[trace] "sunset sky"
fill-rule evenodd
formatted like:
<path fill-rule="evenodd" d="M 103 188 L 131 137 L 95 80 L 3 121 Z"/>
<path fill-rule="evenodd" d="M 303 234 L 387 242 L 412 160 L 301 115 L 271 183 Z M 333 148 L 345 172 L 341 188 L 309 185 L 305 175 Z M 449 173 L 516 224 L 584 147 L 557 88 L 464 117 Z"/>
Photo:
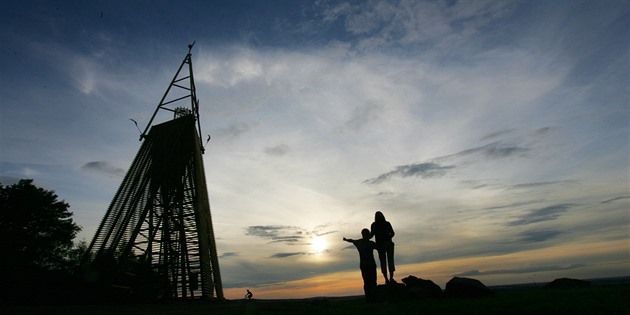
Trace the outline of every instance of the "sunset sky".
<path fill-rule="evenodd" d="M 361 229 L 371 225 L 376 210 L 382 211 L 395 229 L 397 280 L 412 274 L 442 286 L 455 275 L 476 278 L 488 285 L 543 282 L 562 277 L 587 278 L 630 275 L 630 189 L 629 185 L 630 89 L 630 1 L 261 1 L 0 1 L 0 184 L 11 185 L 21 178 L 33 178 L 36 185 L 53 190 L 70 205 L 76 222 L 84 228 L 77 239 L 89 242 L 140 146 L 139 133 L 131 118 L 144 128 L 193 40 L 192 56 L 204 139 L 211 135 L 204 159 L 221 272 L 227 299 L 241 299 L 248 287 L 256 298 L 288 298 L 363 294 L 356 250 L 341 237 L 359 238 Z"/>

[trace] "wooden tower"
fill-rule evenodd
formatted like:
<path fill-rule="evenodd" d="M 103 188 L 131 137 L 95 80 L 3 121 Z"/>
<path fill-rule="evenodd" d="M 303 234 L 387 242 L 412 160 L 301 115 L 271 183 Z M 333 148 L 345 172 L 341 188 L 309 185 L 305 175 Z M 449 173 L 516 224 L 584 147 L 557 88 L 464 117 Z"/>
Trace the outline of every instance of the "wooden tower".
<path fill-rule="evenodd" d="M 199 102 L 196 96 L 191 55 L 193 43 L 171 82 L 140 138 L 143 142 L 135 158 L 115 195 L 90 244 L 86 262 L 101 287 L 117 294 L 141 299 L 166 298 L 224 298 L 205 177 L 202 155 L 204 151 L 199 120 Z M 153 126 L 157 114 L 171 111 L 173 119 Z"/>

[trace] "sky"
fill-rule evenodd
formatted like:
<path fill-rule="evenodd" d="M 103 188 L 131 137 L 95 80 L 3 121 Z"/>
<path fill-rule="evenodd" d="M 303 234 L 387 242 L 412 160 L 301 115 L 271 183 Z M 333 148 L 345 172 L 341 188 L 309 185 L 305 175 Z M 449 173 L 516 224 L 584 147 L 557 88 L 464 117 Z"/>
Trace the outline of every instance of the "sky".
<path fill-rule="evenodd" d="M 68 204 L 82 230 L 77 239 L 89 242 L 141 144 L 134 120 L 145 127 L 193 41 L 192 56 L 203 137 L 211 136 L 203 156 L 223 285 L 227 299 L 241 299 L 249 288 L 256 298 L 293 298 L 363 294 L 356 249 L 341 238 L 360 238 L 360 230 L 372 224 L 375 211 L 382 211 L 395 230 L 396 280 L 412 275 L 433 281 L 441 287 L 454 276 L 472 277 L 488 285 L 547 282 L 560 277 L 592 278 L 630 275 L 630 195 L 629 178 L 630 2 L 624 1 L 92 1 L 0 1 L 0 184 L 9 185 L 28 177 L 38 186 L 52 190 Z"/>

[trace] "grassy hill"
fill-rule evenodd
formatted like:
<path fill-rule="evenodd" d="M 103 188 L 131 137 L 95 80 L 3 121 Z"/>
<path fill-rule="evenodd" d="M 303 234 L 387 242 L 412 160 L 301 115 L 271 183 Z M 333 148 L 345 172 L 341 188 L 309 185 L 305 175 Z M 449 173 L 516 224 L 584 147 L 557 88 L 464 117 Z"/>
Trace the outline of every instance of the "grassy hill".
<path fill-rule="evenodd" d="M 560 289 L 546 289 L 539 286 L 509 287 L 495 289 L 495 296 L 478 299 L 455 299 L 451 298 L 414 300 L 392 303 L 367 304 L 360 298 L 318 298 L 299 300 L 252 301 L 248 302 L 237 300 L 218 302 L 191 301 L 187 302 L 174 302 L 159 304 L 122 305 L 118 304 L 102 305 L 15 306 L 7 307 L 0 306 L 0 314 L 57 314 L 61 315 L 84 314 L 98 315 L 103 314 L 129 315 L 160 314 L 296 314 L 304 315 L 311 314 L 367 314 L 371 315 L 382 314 L 630 314 L 630 283 L 620 284 L 601 284 L 586 288 Z"/>

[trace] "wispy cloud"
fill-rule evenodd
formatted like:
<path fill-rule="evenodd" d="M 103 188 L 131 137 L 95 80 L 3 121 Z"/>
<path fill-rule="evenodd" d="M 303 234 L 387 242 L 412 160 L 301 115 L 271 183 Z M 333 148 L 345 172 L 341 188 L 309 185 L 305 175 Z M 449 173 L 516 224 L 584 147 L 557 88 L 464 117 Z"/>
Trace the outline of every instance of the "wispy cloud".
<path fill-rule="evenodd" d="M 519 234 L 519 242 L 528 243 L 534 243 L 541 242 L 549 240 L 558 236 L 561 232 L 557 230 L 533 230 L 531 231 L 527 231 Z"/>
<path fill-rule="evenodd" d="M 400 45 L 413 45 L 438 41 L 451 41 L 465 35 L 475 34 L 477 29 L 510 12 L 513 5 L 508 2 L 481 1 L 473 3 L 457 3 L 450 5 L 438 2 L 413 1 L 395 3 L 382 1 L 377 3 L 367 2 L 359 2 L 354 4 L 342 3 L 333 6 L 327 7 L 323 14 L 324 20 L 330 24 L 341 19 L 345 26 L 345 30 L 357 38 L 356 45 L 362 49 L 370 49 L 390 47 Z"/>
<path fill-rule="evenodd" d="M 527 268 L 509 269 L 501 269 L 481 271 L 479 270 L 472 270 L 453 275 L 455 276 L 461 277 L 478 276 L 490 275 L 507 274 L 523 274 L 540 272 L 551 271 L 557 271 L 570 270 L 584 267 L 584 264 L 573 264 L 569 265 L 551 265 L 531 267 Z"/>
<path fill-rule="evenodd" d="M 303 240 L 305 236 L 302 229 L 298 227 L 292 226 L 271 225 L 269 226 L 253 226 L 247 227 L 245 234 L 252 236 L 269 239 L 273 242 L 288 243 L 295 243 Z"/>
<path fill-rule="evenodd" d="M 468 156 L 478 154 L 484 157 L 494 159 L 498 159 L 521 155 L 529 151 L 531 149 L 522 146 L 505 143 L 498 141 L 486 145 L 465 150 L 452 154 L 435 158 L 428 162 L 396 166 L 394 170 L 364 181 L 367 184 L 379 184 L 394 177 L 419 177 L 423 179 L 438 178 L 446 175 L 448 171 L 453 170 L 459 166 L 453 165 L 442 165 L 438 162 L 445 161 L 460 157 Z"/>
<path fill-rule="evenodd" d="M 617 201 L 626 199 L 630 199 L 630 196 L 619 196 L 621 197 L 617 197 L 606 200 L 601 202 L 603 204 L 612 203 Z"/>
<path fill-rule="evenodd" d="M 251 57 L 252 50 L 235 50 L 231 49 L 223 58 L 210 58 L 202 59 L 197 65 L 198 69 L 196 79 L 201 82 L 226 88 L 234 86 L 240 83 L 248 82 L 262 77 L 265 73 L 263 64 Z"/>
<path fill-rule="evenodd" d="M 289 148 L 286 144 L 281 144 L 276 146 L 270 147 L 268 147 L 264 149 L 264 153 L 271 156 L 277 156 L 277 157 L 285 155 L 289 152 Z"/>
<path fill-rule="evenodd" d="M 559 181 L 555 181 L 539 182 L 526 183 L 513 185 L 508 187 L 508 189 L 521 189 L 536 188 L 548 186 L 560 185 L 573 184 L 579 182 L 576 180 L 563 180 Z"/>
<path fill-rule="evenodd" d="M 575 204 L 558 204 L 538 209 L 532 210 L 525 214 L 520 216 L 514 221 L 508 223 L 509 226 L 513 226 L 526 225 L 546 221 L 554 220 L 558 219 L 561 215 L 565 213 L 571 208 L 575 206 Z"/>
<path fill-rule="evenodd" d="M 228 140 L 234 140 L 251 131 L 255 126 L 255 124 L 251 124 L 243 122 L 234 122 L 228 126 L 218 130 L 217 133 Z"/>
<path fill-rule="evenodd" d="M 457 167 L 453 165 L 442 166 L 440 164 L 428 162 L 430 163 L 418 163 L 414 164 L 397 166 L 394 170 L 380 175 L 374 178 L 366 180 L 363 183 L 371 185 L 379 184 L 394 177 L 399 177 L 403 178 L 410 177 L 419 177 L 425 179 L 442 177 L 450 170 L 451 170 Z"/>
<path fill-rule="evenodd" d="M 494 132 L 485 136 L 481 138 L 482 141 L 487 140 L 493 139 L 499 137 L 512 133 L 515 130 L 513 129 L 509 129 L 505 130 L 502 130 Z"/>
<path fill-rule="evenodd" d="M 217 258 L 225 259 L 223 258 L 235 257 L 239 255 L 237 252 L 226 252 L 222 254 Z"/>
<path fill-rule="evenodd" d="M 327 224 L 324 224 L 316 226 L 315 226 L 309 234 L 312 236 L 317 237 L 325 236 L 326 235 L 338 233 L 337 229 L 339 225 L 339 223 L 335 224 L 331 223 Z"/>
<path fill-rule="evenodd" d="M 377 119 L 379 113 L 383 110 L 383 106 L 373 102 L 357 107 L 356 107 L 352 113 L 351 118 L 344 124 L 348 129 L 356 131 L 360 129 L 371 121 Z"/>
<path fill-rule="evenodd" d="M 304 255 L 308 253 L 302 252 L 292 252 L 290 253 L 276 253 L 270 256 L 270 258 L 285 258 L 295 256 Z"/>
<path fill-rule="evenodd" d="M 533 204 L 542 202 L 542 200 L 530 200 L 528 201 L 522 201 L 506 204 L 500 205 L 484 208 L 484 210 L 495 210 L 500 209 L 520 207 L 521 206 Z"/>
<path fill-rule="evenodd" d="M 115 167 L 105 161 L 93 161 L 85 164 L 81 167 L 81 170 L 89 172 L 93 172 L 113 176 L 120 177 L 125 174 L 125 169 Z"/>
<path fill-rule="evenodd" d="M 394 170 L 364 181 L 367 184 L 379 184 L 394 177 L 419 177 L 425 179 L 442 177 L 452 170 L 458 168 L 463 168 L 472 163 L 487 159 L 492 160 L 526 156 L 528 152 L 533 151 L 530 147 L 520 144 L 515 140 L 509 141 L 499 140 L 480 146 L 467 149 L 451 154 L 436 157 L 424 162 L 397 166 Z M 502 137 L 508 134 L 514 133 L 513 129 L 496 131 L 482 138 L 489 139 Z M 455 165 L 453 162 L 466 157 L 470 158 L 461 164 Z M 483 184 L 476 184 L 472 187 L 476 189 L 488 186 Z M 468 180 L 468 184 L 478 181 Z"/>
<path fill-rule="evenodd" d="M 326 253 L 330 253 L 333 251 L 329 249 L 326 249 L 321 251 L 315 252 L 288 252 L 276 253 L 272 254 L 269 258 L 275 258 L 279 259 L 297 256 L 311 256 Z"/>
<path fill-rule="evenodd" d="M 330 225 L 322 225 L 316 226 L 313 230 L 309 230 L 295 226 L 271 225 L 266 226 L 250 226 L 246 228 L 245 235 L 253 236 L 262 238 L 269 239 L 271 243 L 283 243 L 291 245 L 299 244 L 302 245 L 309 245 L 309 240 L 315 237 L 330 234 L 338 232 L 330 229 Z"/>
<path fill-rule="evenodd" d="M 530 149 L 519 145 L 501 142 L 502 141 L 498 141 L 486 145 L 464 150 L 453 154 L 439 157 L 438 157 L 433 160 L 442 160 L 460 157 L 467 156 L 475 154 L 480 154 L 485 157 L 490 158 L 505 158 L 518 155 L 521 155 L 531 150 Z"/>

